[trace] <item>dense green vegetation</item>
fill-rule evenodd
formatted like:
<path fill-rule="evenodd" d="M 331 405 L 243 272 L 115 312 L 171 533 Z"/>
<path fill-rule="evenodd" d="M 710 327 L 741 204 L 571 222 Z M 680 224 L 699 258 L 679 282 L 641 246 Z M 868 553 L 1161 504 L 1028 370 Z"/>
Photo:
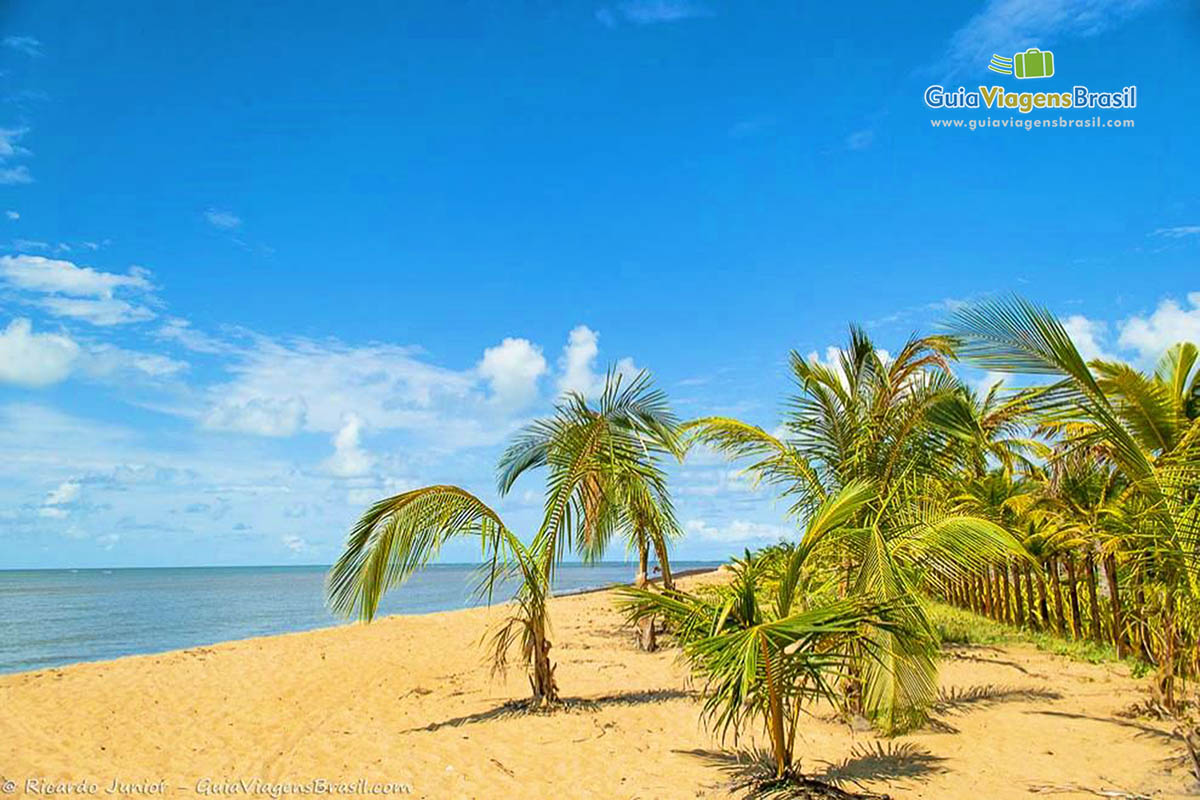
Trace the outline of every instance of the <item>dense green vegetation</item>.
<path fill-rule="evenodd" d="M 733 418 L 711 417 L 679 423 L 644 373 L 626 386 L 613 374 L 594 407 L 579 395 L 564 398 L 553 417 L 531 424 L 504 454 L 499 468 L 501 493 L 527 470 L 547 470 L 545 520 L 526 545 L 474 496 L 456 487 L 431 487 L 380 501 L 362 516 L 329 580 L 332 607 L 369 620 L 381 594 L 429 560 L 449 536 L 478 535 L 485 555 L 484 591 L 508 573 L 520 576 L 513 617 L 495 639 L 498 664 L 518 640 L 538 706 L 558 698 L 549 651 L 546 598 L 555 565 L 569 552 L 596 559 L 619 537 L 640 553 L 639 585 L 624 592 L 623 607 L 651 648 L 656 617 L 673 632 L 685 660 L 706 688 L 705 714 L 719 731 L 735 730 L 756 720 L 766 728 L 773 750 L 776 783 L 801 780 L 793 771 L 796 731 L 804 704 L 822 697 L 890 734 L 921 725 L 936 693 L 938 647 L 943 641 L 1003 641 L 1021 635 L 1047 648 L 1085 659 L 1130 658 L 1154 671 L 1154 702 L 1170 714 L 1183 705 L 1183 686 L 1200 672 L 1200 372 L 1195 344 L 1171 347 L 1151 374 L 1120 363 L 1084 360 L 1058 319 L 1017 298 L 964 309 L 948 321 L 944 335 L 912 339 L 891 356 L 857 328 L 832 366 L 791 354 L 794 387 L 781 428 L 773 433 Z M 787 499 L 797 538 L 735 560 L 731 583 L 690 592 L 673 588 L 667 548 L 678 532 L 662 464 L 701 446 L 722 452 Z M 955 362 L 1016 376 L 1017 389 L 974 390 L 956 374 Z M 646 585 L 647 557 L 653 550 L 664 570 L 664 587 Z"/>

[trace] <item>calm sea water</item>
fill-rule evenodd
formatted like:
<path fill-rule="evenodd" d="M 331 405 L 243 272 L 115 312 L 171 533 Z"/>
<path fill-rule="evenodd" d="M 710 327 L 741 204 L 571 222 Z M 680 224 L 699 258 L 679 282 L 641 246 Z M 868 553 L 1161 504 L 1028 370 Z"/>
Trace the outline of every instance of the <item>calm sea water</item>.
<path fill-rule="evenodd" d="M 229 640 L 325 627 L 341 623 L 324 605 L 325 566 L 279 567 L 184 568 L 0 571 L 0 674 L 203 645 Z M 381 603 L 380 614 L 423 613 L 479 605 L 472 593 L 476 575 L 472 565 L 438 565 L 429 567 L 386 595 Z M 559 569 L 555 590 L 560 593 L 632 581 L 636 570 L 633 564 L 608 563 L 589 566 L 566 564 Z M 677 571 L 715 565 L 701 562 L 683 562 L 673 565 Z"/>

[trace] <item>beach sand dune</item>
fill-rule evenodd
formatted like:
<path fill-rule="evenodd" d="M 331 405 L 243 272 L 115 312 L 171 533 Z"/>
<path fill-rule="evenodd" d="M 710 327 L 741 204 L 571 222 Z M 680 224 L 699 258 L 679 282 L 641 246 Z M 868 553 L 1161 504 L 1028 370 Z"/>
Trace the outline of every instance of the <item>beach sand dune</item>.
<path fill-rule="evenodd" d="M 503 608 L 386 618 L 372 623 L 0 677 L 0 771 L 22 797 L 27 780 L 94 781 L 102 795 L 115 779 L 135 786 L 165 781 L 170 796 L 250 796 L 228 784 L 405 783 L 421 798 L 687 798 L 728 796 L 728 751 L 699 723 L 699 706 L 672 651 L 641 654 L 615 611 L 611 592 L 556 598 L 553 611 L 558 681 L 565 695 L 582 701 L 575 710 L 545 715 L 514 714 L 505 703 L 527 696 L 526 678 L 519 669 L 492 680 L 479 640 Z M 852 780 L 899 798 L 1029 798 L 1031 787 L 1052 785 L 1135 791 L 1160 797 L 1184 797 L 1192 785 L 1185 767 L 1170 760 L 1182 754 L 1165 723 L 1120 716 L 1145 690 L 1123 667 L 1078 664 L 1028 648 L 952 650 L 941 671 L 945 700 L 929 730 L 887 741 L 818 715 L 805 725 L 799 750 L 806 771 Z M 1083 792 L 1067 792 L 1053 797 L 1085 797 Z"/>

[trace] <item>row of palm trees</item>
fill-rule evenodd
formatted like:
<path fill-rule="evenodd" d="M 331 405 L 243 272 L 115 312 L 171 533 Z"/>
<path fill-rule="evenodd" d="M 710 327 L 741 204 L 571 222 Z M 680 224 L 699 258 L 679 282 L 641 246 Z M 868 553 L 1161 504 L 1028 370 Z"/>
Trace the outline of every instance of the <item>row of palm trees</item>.
<path fill-rule="evenodd" d="M 1177 680 L 1196 674 L 1200 621 L 1197 551 L 1200 546 L 1200 374 L 1194 345 L 1173 347 L 1151 376 L 1123 364 L 1084 360 L 1059 321 L 1048 312 L 1016 298 L 961 310 L 942 335 L 912 338 L 892 357 L 857 328 L 831 365 L 790 355 L 794 388 L 781 429 L 772 432 L 729 417 L 678 421 L 645 373 L 628 382 L 611 373 L 599 399 L 567 395 L 551 417 L 523 429 L 499 461 L 498 488 L 503 496 L 526 471 L 545 470 L 544 521 L 527 540 L 514 535 L 488 505 L 458 487 L 431 486 L 382 500 L 363 514 L 329 578 L 330 605 L 345 615 L 371 619 L 382 594 L 430 560 L 450 537 L 476 537 L 485 565 L 480 589 L 489 597 L 501 586 L 516 586 L 512 614 L 493 640 L 495 661 L 502 667 L 517 644 L 529 671 L 534 705 L 557 702 L 547 603 L 556 567 L 571 552 L 587 561 L 601 558 L 618 539 L 639 555 L 638 582 L 621 600 L 643 647 L 654 647 L 655 620 L 670 628 L 687 662 L 706 687 L 706 714 L 724 731 L 760 719 L 771 741 L 776 780 L 793 780 L 793 749 L 802 706 L 824 697 L 891 734 L 921 724 L 936 694 L 938 645 L 926 598 L 941 597 L 1008 622 L 1110 640 L 1158 667 L 1158 699 L 1169 708 L 1177 702 Z M 704 445 L 743 463 L 749 475 L 782 495 L 801 530 L 797 539 L 736 560 L 730 583 L 688 593 L 671 582 L 668 549 L 679 532 L 667 484 L 664 464 Z M 956 360 L 994 372 L 1045 377 L 1033 388 L 977 394 L 954 375 Z M 652 551 L 664 571 L 661 589 L 648 585 L 648 558 Z"/>

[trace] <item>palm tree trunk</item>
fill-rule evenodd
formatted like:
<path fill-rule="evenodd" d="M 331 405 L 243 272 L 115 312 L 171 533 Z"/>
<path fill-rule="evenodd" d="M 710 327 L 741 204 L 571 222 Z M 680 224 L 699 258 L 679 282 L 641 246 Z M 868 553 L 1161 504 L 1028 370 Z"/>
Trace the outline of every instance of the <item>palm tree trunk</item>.
<path fill-rule="evenodd" d="M 1010 586 L 1007 562 L 996 566 L 1001 579 L 1003 620 L 1008 623 L 1015 623 L 1015 614 L 1012 607 L 1010 592 Z"/>
<path fill-rule="evenodd" d="M 661 552 L 656 552 L 662 575 L 662 583 L 664 590 L 675 590 L 675 585 L 668 555 L 665 551 Z"/>
<path fill-rule="evenodd" d="M 1020 567 L 1016 564 L 1011 565 L 1013 585 L 1014 589 L 1013 596 L 1015 600 L 1016 618 L 1014 621 L 1017 626 L 1025 626 L 1026 620 L 1025 608 L 1022 593 L 1022 576 Z"/>
<path fill-rule="evenodd" d="M 1174 598 L 1168 585 L 1166 592 L 1164 613 L 1163 652 L 1159 659 L 1158 672 L 1156 681 L 1161 703 L 1170 712 L 1176 711 L 1175 694 L 1176 642 L 1175 609 Z"/>
<path fill-rule="evenodd" d="M 981 586 L 981 593 L 983 601 L 983 607 L 985 615 L 989 617 L 993 617 L 993 603 L 990 588 L 990 583 L 986 572 L 979 578 Z"/>
<path fill-rule="evenodd" d="M 1091 609 L 1090 622 L 1090 634 L 1092 639 L 1097 642 L 1102 642 L 1101 623 L 1101 614 L 1099 604 L 1095 558 L 1092 549 L 1088 549 L 1085 554 L 1084 565 L 1085 577 Z"/>
<path fill-rule="evenodd" d="M 1057 560 L 1052 556 L 1047 559 L 1047 566 L 1050 572 L 1051 584 L 1054 597 L 1056 616 L 1056 627 L 1060 636 L 1066 638 L 1066 624 L 1060 578 Z"/>
<path fill-rule="evenodd" d="M 534 673 L 531 677 L 531 686 L 533 693 L 533 701 L 535 705 L 544 706 L 558 702 L 558 691 L 554 676 L 555 669 L 549 658 L 550 644 L 541 625 L 536 625 L 534 631 Z"/>
<path fill-rule="evenodd" d="M 1035 629 L 1040 629 L 1041 625 L 1035 612 L 1036 607 L 1034 591 L 1034 583 L 1032 569 L 1029 563 L 1024 563 L 1021 568 L 1024 573 L 1027 599 L 1029 611 L 1028 618 L 1031 626 Z"/>
<path fill-rule="evenodd" d="M 635 580 L 635 587 L 644 589 L 649 583 L 649 544 L 644 532 L 638 531 L 637 540 L 639 563 L 638 570 Z M 656 642 L 655 621 L 653 616 L 647 616 L 638 621 L 637 631 L 639 649 L 649 652 L 656 650 Z"/>
<path fill-rule="evenodd" d="M 1081 639 L 1081 612 L 1079 600 L 1075 558 L 1073 553 L 1068 551 L 1064 554 L 1067 570 L 1067 575 L 1069 583 L 1068 590 L 1070 602 L 1072 638 L 1076 640 Z"/>
<path fill-rule="evenodd" d="M 1039 606 L 1043 629 L 1049 630 L 1051 626 L 1051 617 L 1047 600 L 1047 594 L 1046 577 L 1044 569 L 1040 569 L 1038 575 L 1038 584 Z"/>
<path fill-rule="evenodd" d="M 1146 606 L 1144 590 L 1138 577 L 1134 599 L 1133 619 L 1136 620 L 1137 640 L 1143 656 L 1147 663 L 1155 663 L 1155 659 L 1149 639 L 1146 616 Z"/>
<path fill-rule="evenodd" d="M 1127 651 L 1122 614 L 1122 607 L 1117 578 L 1115 555 L 1109 554 L 1104 559 L 1103 563 L 1110 601 L 1111 613 L 1111 636 L 1119 658 L 1125 657 Z"/>
<path fill-rule="evenodd" d="M 787 751 L 784 729 L 782 704 L 778 688 L 775 679 L 768 645 L 765 636 L 760 635 L 760 641 L 764 662 L 765 675 L 768 691 L 768 711 L 770 732 L 776 763 L 776 778 L 784 777 L 790 766 L 790 755 Z"/>
<path fill-rule="evenodd" d="M 645 588 L 649 581 L 649 566 L 648 564 L 649 552 L 648 544 L 644 535 L 640 531 L 637 537 L 638 559 L 638 569 L 635 579 L 634 585 L 638 588 Z"/>
<path fill-rule="evenodd" d="M 1005 605 L 1000 583 L 999 570 L 994 568 L 989 568 L 992 586 L 994 619 L 999 622 L 1005 622 Z"/>

